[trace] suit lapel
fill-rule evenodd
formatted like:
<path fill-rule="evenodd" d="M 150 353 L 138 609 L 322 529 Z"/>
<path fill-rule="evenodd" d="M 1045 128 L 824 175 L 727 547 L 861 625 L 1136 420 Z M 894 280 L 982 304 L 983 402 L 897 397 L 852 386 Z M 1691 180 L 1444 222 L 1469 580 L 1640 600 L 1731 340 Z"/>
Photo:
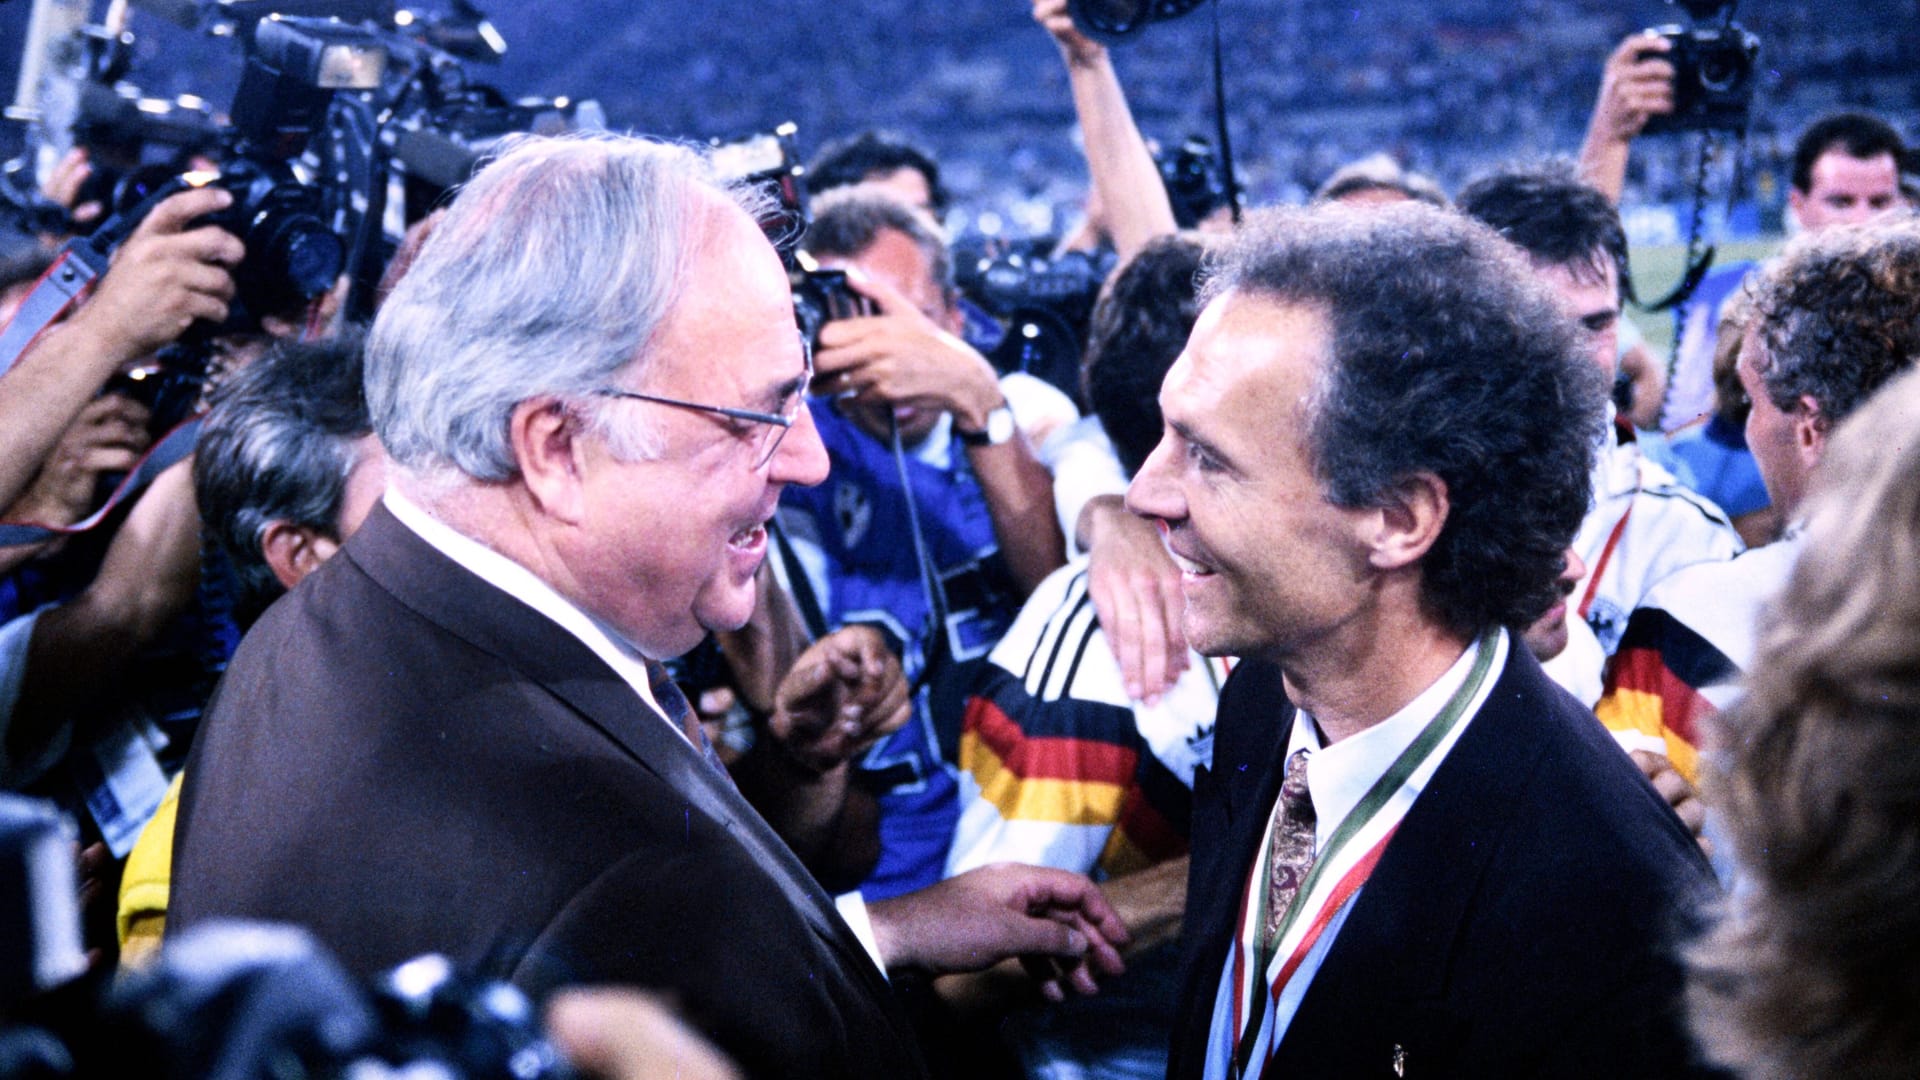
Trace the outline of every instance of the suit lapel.
<path fill-rule="evenodd" d="M 1341 1037 L 1339 1016 L 1352 1016 L 1355 999 L 1380 1001 L 1379 1015 L 1397 1017 L 1402 1026 L 1382 1035 L 1424 1062 L 1444 1061 L 1459 1026 L 1471 1020 L 1447 1007 L 1449 982 L 1474 896 L 1521 803 L 1519 796 L 1540 751 L 1534 740 L 1526 739 L 1525 722 L 1542 709 L 1538 666 L 1517 642 L 1493 691 L 1405 817 L 1374 874 L 1368 880 L 1302 1002 L 1275 1060 L 1311 1069 L 1299 1055 L 1315 1040 Z"/>
<path fill-rule="evenodd" d="M 1192 845 L 1183 964 L 1183 1013 L 1176 1032 L 1169 1077 L 1201 1076 L 1213 1006 L 1224 965 L 1235 935 L 1240 899 L 1284 775 L 1282 763 L 1294 719 L 1294 708 L 1286 699 L 1279 668 L 1253 661 L 1241 661 L 1221 691 L 1211 764 L 1195 778 Z"/>
<path fill-rule="evenodd" d="M 821 937 L 836 947 L 850 967 L 863 970 L 869 983 L 884 992 L 885 978 L 814 879 L 788 847 L 724 776 L 719 775 L 666 719 L 649 708 L 626 682 L 578 639 L 544 615 L 453 562 L 398 521 L 380 504 L 341 551 L 399 602 L 547 690 L 739 841 Z"/>

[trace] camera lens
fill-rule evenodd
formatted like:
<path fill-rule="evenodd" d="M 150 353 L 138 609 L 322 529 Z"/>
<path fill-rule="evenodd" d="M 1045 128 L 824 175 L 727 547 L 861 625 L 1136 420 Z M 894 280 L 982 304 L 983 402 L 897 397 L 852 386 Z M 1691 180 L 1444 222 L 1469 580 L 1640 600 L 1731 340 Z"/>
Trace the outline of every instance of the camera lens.
<path fill-rule="evenodd" d="M 1709 50 L 1700 59 L 1699 82 L 1707 90 L 1718 93 L 1725 93 L 1734 89 L 1744 77 L 1745 71 L 1739 55 L 1731 51 Z"/>
<path fill-rule="evenodd" d="M 278 236 L 274 258 L 284 267 L 287 283 L 298 293 L 308 298 L 320 295 L 332 287 L 342 269 L 345 254 L 340 238 L 315 219 L 302 217 L 285 223 Z"/>

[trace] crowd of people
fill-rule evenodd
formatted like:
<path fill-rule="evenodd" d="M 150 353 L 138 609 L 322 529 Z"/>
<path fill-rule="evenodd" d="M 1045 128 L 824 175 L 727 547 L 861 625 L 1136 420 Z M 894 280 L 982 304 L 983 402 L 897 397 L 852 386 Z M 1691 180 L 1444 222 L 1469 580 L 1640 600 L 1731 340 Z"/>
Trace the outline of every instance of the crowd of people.
<path fill-rule="evenodd" d="M 1248 79 L 1282 111 L 1420 96 L 1403 121 L 1461 153 L 1394 161 L 1393 134 L 1355 127 L 1291 199 L 1183 227 L 1134 107 L 1174 87 L 1130 81 L 1059 0 L 1033 0 L 1029 27 L 1081 132 L 1088 222 L 1059 244 L 1112 267 L 1083 326 L 1076 379 L 995 367 L 1004 327 L 957 283 L 948 212 L 970 196 L 923 146 L 855 124 L 808 162 L 805 232 L 768 228 L 790 208 L 683 144 L 605 132 L 512 136 L 398 242 L 370 321 L 355 323 L 335 290 L 273 311 L 242 303 L 254 253 L 209 218 L 234 198 L 215 183 L 166 196 L 118 247 L 108 270 L 0 370 L 0 781 L 73 817 L 82 941 L 97 975 L 148 971 L 232 919 L 295 925 L 359 980 L 426 954 L 534 997 L 560 1050 L 603 1077 L 1899 1076 L 1920 1053 L 1913 874 L 1919 831 L 1913 471 L 1920 420 L 1920 230 L 1901 132 L 1881 116 L 1836 112 L 1783 135 L 1790 240 L 1777 258 L 1716 268 L 1681 306 L 1673 364 L 1622 332 L 1630 251 L 1619 203 L 1645 167 L 1645 125 L 1675 107 L 1669 48 L 1643 35 L 1531 81 L 1451 79 L 1458 41 L 1513 33 L 1501 16 L 1393 20 L 1317 65 L 1302 41 L 1338 38 L 1326 12 L 1292 11 L 1234 46 L 1300 57 Z M 42 318 L 55 235 L 8 259 L 0 318 Z M 79 152 L 45 192 L 71 204 L 88 168 Z M 839 296 L 823 321 L 796 320 L 794 291 Z M 190 355 L 206 370 L 183 408 L 167 394 Z"/>

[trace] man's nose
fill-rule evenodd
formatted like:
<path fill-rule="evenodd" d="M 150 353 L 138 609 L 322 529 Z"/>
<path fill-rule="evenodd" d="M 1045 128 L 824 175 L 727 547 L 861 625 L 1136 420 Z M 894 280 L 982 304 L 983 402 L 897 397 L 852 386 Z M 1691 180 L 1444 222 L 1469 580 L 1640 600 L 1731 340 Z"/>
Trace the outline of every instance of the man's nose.
<path fill-rule="evenodd" d="M 1172 453 L 1168 440 L 1163 438 L 1139 469 L 1129 486 L 1125 500 L 1128 510 L 1141 516 L 1176 521 L 1186 517 L 1186 507 L 1168 466 L 1168 460 Z"/>
<path fill-rule="evenodd" d="M 829 472 L 829 459 L 807 403 L 803 402 L 793 424 L 781 441 L 769 465 L 770 481 L 812 486 L 825 480 Z"/>

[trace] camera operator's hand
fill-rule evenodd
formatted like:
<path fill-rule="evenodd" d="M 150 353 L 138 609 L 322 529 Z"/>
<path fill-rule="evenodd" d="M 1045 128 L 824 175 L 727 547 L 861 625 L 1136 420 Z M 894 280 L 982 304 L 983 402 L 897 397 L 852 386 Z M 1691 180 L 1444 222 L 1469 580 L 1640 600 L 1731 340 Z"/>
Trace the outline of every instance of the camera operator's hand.
<path fill-rule="evenodd" d="M 110 268 L 89 300 L 71 320 L 71 332 L 82 332 L 98 352 L 124 360 L 143 356 L 179 338 L 197 319 L 217 323 L 226 319 L 235 288 L 231 272 L 244 259 L 244 247 L 240 240 L 219 227 L 192 223 L 231 204 L 233 195 L 215 186 L 179 192 L 158 204 L 114 255 Z"/>
<path fill-rule="evenodd" d="M 1088 590 L 1106 640 L 1120 666 L 1124 688 L 1131 699 L 1154 705 L 1188 667 L 1189 652 L 1182 628 L 1184 605 L 1179 569 L 1168 554 L 1154 524 L 1127 511 L 1118 496 L 1099 496 L 1090 501 L 1082 512 L 1079 532 L 1089 553 Z"/>
<path fill-rule="evenodd" d="M 1033 0 L 1032 16 L 1054 39 L 1069 66 L 1084 66 L 1097 63 L 1107 55 L 1105 47 L 1082 33 L 1075 24 L 1069 11 L 1068 0 Z"/>
<path fill-rule="evenodd" d="M 842 765 L 906 723 L 911 714 L 909 688 L 899 663 L 877 629 L 855 624 L 829 634 L 807 647 L 778 686 L 775 711 L 767 721 L 766 732 L 794 762 L 817 775 Z"/>
<path fill-rule="evenodd" d="M 1620 43 L 1608 58 L 1603 73 L 1602 82 L 1580 156 L 1581 177 L 1617 203 L 1622 195 L 1630 143 L 1643 132 L 1651 116 L 1671 113 L 1674 107 L 1674 67 L 1664 56 L 1671 51 L 1671 42 L 1655 33 L 1637 32 Z"/>
<path fill-rule="evenodd" d="M 920 890 L 867 905 L 877 946 L 889 969 L 914 968 L 938 974 L 983 970 L 1004 959 L 1020 957 L 1049 1000 L 1063 1000 L 1068 986 L 1084 995 L 1098 992 L 1097 978 L 1118 975 L 1126 969 L 1119 950 L 1131 940 L 1124 923 L 1095 884 L 1082 875 L 1037 866 L 1003 863 L 975 869 Z"/>
<path fill-rule="evenodd" d="M 130 471 L 151 441 L 147 429 L 149 412 L 143 405 L 119 394 L 109 394 L 91 401 L 66 430 L 27 491 L 3 516 L 9 520 L 51 525 L 72 525 L 90 512 L 98 478 L 102 473 Z"/>
<path fill-rule="evenodd" d="M 832 321 L 823 326 L 816 361 L 816 387 L 829 394 L 851 394 L 863 406 L 910 407 L 950 412 L 963 431 L 984 428 L 990 412 L 1005 402 L 992 364 L 949 329 L 939 325 L 898 290 L 855 267 L 847 267 L 850 285 L 876 303 L 880 314 Z"/>

